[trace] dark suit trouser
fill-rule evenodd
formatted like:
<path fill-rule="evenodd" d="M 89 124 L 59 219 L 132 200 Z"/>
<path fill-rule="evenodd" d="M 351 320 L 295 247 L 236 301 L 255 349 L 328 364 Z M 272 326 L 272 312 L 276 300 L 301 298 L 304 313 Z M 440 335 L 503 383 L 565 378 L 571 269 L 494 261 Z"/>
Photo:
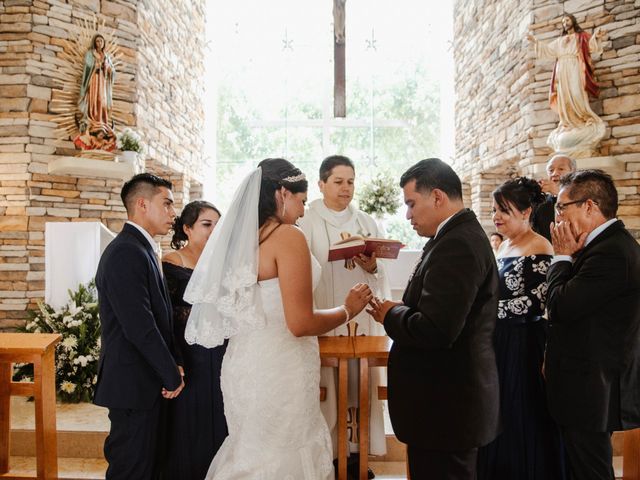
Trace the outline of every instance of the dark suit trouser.
<path fill-rule="evenodd" d="M 111 429 L 104 446 L 104 452 L 108 465 L 106 476 L 106 480 L 148 480 L 161 478 L 162 464 L 162 459 L 166 458 L 166 434 L 165 430 L 166 422 L 166 401 L 159 399 L 150 410 L 120 409 L 109 408 L 109 418 L 111 422 Z"/>
<path fill-rule="evenodd" d="M 614 472 L 612 464 L 612 457 L 611 432 L 594 432 L 571 429 L 572 428 L 562 427 L 562 435 L 567 456 L 570 474 L 569 476 L 570 480 L 615 480 Z"/>
<path fill-rule="evenodd" d="M 445 452 L 422 449 L 408 444 L 408 455 L 409 467 L 412 480 L 475 480 L 476 476 L 476 467 L 478 448 L 468 450 L 451 452 Z"/>

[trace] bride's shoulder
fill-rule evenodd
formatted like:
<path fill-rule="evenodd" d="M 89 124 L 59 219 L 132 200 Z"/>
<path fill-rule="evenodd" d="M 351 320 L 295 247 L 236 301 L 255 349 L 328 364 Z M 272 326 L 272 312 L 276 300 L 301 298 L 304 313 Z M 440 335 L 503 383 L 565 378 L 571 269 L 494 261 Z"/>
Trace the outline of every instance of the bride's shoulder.
<path fill-rule="evenodd" d="M 278 243 L 285 242 L 289 242 L 296 243 L 301 241 L 306 244 L 305 236 L 303 232 L 298 226 L 290 224 L 283 224 L 274 232 L 274 236 L 278 236 Z"/>

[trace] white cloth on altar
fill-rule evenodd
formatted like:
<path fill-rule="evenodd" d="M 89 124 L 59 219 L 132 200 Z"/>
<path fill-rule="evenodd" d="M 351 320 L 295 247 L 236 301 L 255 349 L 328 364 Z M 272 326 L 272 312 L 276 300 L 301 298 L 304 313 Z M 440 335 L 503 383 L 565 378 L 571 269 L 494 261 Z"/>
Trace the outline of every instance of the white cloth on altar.
<path fill-rule="evenodd" d="M 378 270 L 376 274 L 369 274 L 359 266 L 352 270 L 345 269 L 344 261 L 327 262 L 329 247 L 341 239 L 341 233 L 346 232 L 352 235 L 379 237 L 384 236 L 373 218 L 351 205 L 341 212 L 330 210 L 321 198 L 310 203 L 308 210 L 298 223 L 305 235 L 311 251 L 322 266 L 321 279 L 314 292 L 314 301 L 317 309 L 332 308 L 342 304 L 350 288 L 358 282 L 367 283 L 378 298 L 391 298 L 390 286 L 385 269 L 385 260 L 377 260 Z M 386 442 L 384 429 L 383 404 L 377 397 L 377 386 L 386 384 L 386 367 L 371 368 L 370 379 L 370 455 L 384 455 L 386 451 Z M 321 370 L 321 386 L 327 389 L 326 401 L 321 402 L 321 408 L 331 432 L 335 459 L 337 455 L 337 376 L 334 368 L 324 366 Z M 376 322 L 364 310 L 354 318 L 358 325 L 357 335 L 385 335 L 384 327 Z M 348 407 L 357 407 L 358 384 L 358 370 L 356 362 L 349 362 Z M 348 336 L 347 325 L 343 325 L 326 334 L 328 336 Z"/>

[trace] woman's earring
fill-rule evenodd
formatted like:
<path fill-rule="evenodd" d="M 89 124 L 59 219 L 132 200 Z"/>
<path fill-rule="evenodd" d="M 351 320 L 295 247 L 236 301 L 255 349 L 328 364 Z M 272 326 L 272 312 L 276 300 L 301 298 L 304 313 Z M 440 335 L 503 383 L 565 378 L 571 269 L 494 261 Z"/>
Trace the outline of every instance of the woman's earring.
<path fill-rule="evenodd" d="M 286 211 L 286 204 L 283 200 L 283 207 L 281 216 L 284 218 Z"/>

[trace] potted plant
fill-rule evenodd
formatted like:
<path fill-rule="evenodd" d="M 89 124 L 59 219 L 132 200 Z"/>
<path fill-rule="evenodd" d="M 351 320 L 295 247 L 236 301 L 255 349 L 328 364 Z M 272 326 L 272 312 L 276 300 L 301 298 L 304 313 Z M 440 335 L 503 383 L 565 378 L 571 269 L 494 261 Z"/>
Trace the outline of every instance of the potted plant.
<path fill-rule="evenodd" d="M 116 145 L 118 149 L 122 151 L 121 158 L 126 162 L 135 164 L 138 154 L 142 153 L 143 149 L 141 136 L 136 132 L 130 128 L 126 128 L 123 132 L 118 135 Z"/>

